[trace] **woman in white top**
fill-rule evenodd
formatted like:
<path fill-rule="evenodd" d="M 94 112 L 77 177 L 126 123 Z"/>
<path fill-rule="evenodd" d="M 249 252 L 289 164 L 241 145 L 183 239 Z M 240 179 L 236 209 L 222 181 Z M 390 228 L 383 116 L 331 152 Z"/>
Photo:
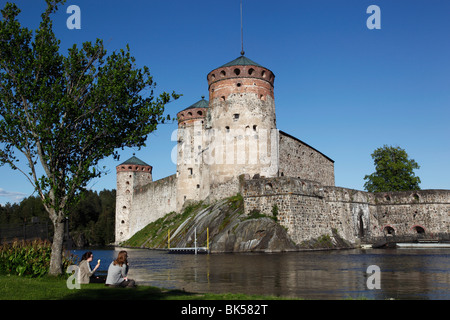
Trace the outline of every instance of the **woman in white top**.
<path fill-rule="evenodd" d="M 100 260 L 98 260 L 98 262 L 92 271 L 89 263 L 92 262 L 93 258 L 93 253 L 89 251 L 83 254 L 81 262 L 79 263 L 78 278 L 78 282 L 81 284 L 89 284 L 91 281 L 92 283 L 91 278 L 100 265 Z"/>

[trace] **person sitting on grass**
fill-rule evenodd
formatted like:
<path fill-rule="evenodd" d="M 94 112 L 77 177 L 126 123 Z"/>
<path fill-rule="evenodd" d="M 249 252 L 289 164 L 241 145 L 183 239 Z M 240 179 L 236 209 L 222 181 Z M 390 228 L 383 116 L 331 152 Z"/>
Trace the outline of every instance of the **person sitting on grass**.
<path fill-rule="evenodd" d="M 112 262 L 109 266 L 105 285 L 109 286 L 116 287 L 135 287 L 135 281 L 127 277 L 129 266 L 127 258 L 127 251 L 120 251 L 118 254 L 117 259 Z"/>
<path fill-rule="evenodd" d="M 83 254 L 81 260 L 79 264 L 78 277 L 78 282 L 81 284 L 85 284 L 102 282 L 101 281 L 98 277 L 91 278 L 99 267 L 100 265 L 100 260 L 98 260 L 98 262 L 96 266 L 95 266 L 93 270 L 91 270 L 90 263 L 93 259 L 93 253 L 89 251 Z"/>

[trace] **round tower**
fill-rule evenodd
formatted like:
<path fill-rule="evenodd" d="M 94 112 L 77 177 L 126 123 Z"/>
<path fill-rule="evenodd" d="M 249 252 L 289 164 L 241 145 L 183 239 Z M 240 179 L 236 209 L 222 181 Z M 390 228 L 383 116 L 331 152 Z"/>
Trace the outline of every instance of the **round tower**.
<path fill-rule="evenodd" d="M 117 181 L 116 198 L 115 239 L 116 245 L 132 237 L 131 230 L 134 230 L 132 205 L 133 195 L 134 189 L 145 185 L 152 181 L 152 167 L 134 156 L 116 167 Z"/>
<path fill-rule="evenodd" d="M 211 125 L 210 146 L 210 167 L 211 185 L 217 185 L 235 179 L 242 174 L 257 175 L 269 177 L 277 175 L 278 167 L 278 138 L 276 130 L 276 122 L 274 96 L 274 82 L 275 76 L 272 71 L 243 56 L 236 59 L 222 66 L 211 71 L 207 76 L 209 88 Z"/>
<path fill-rule="evenodd" d="M 207 171 L 203 162 L 203 152 L 205 148 L 204 139 L 204 132 L 206 125 L 206 120 L 209 107 L 209 102 L 203 98 L 189 107 L 181 111 L 177 114 L 178 124 L 177 141 L 178 139 L 177 152 L 177 210 L 181 209 L 186 200 L 192 200 L 198 201 L 203 199 L 202 195 L 208 192 L 209 186 L 208 181 L 204 180 L 208 178 Z"/>

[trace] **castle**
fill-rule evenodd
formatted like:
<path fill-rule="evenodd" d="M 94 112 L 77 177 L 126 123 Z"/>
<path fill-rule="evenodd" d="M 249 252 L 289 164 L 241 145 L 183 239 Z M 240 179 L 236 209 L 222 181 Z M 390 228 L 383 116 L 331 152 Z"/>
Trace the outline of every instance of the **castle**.
<path fill-rule="evenodd" d="M 204 201 L 208 203 L 240 193 L 244 199 L 245 214 L 255 210 L 269 215 L 276 205 L 279 224 L 286 227 L 291 238 L 296 242 L 330 233 L 333 228 L 346 240 L 354 242 L 363 237 L 388 234 L 429 233 L 450 233 L 450 190 L 430 190 L 376 194 L 343 188 L 335 187 L 334 170 L 334 161 L 319 151 L 291 135 L 277 129 L 276 122 L 274 86 L 275 74 L 270 70 L 242 55 L 236 59 L 217 68 L 208 73 L 209 102 L 204 98 L 178 113 L 177 148 L 177 174 L 152 182 L 152 166 L 134 156 L 117 167 L 116 234 L 116 243 L 121 243 L 151 222 L 173 211 L 180 212 L 184 204 L 193 201 Z"/>

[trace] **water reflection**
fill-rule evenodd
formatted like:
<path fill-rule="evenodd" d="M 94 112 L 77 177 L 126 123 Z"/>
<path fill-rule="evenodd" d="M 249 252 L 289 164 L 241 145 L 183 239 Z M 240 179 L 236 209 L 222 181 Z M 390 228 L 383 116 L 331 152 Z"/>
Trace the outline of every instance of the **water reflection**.
<path fill-rule="evenodd" d="M 224 292 L 302 297 L 308 299 L 338 299 L 362 296 L 375 299 L 450 299 L 450 249 L 403 249 L 381 250 L 354 250 L 262 254 L 223 254 L 201 255 L 175 255 L 160 251 L 140 249 L 125 249 L 129 252 L 130 270 L 129 276 L 139 283 L 172 289 L 183 289 L 187 291 L 220 293 Z M 369 276 L 366 269 L 371 265 L 378 265 L 381 270 L 381 290 L 369 290 L 366 283 Z M 106 270 L 109 264 L 117 255 L 119 249 L 94 251 L 95 258 L 103 259 L 100 270 Z"/>

